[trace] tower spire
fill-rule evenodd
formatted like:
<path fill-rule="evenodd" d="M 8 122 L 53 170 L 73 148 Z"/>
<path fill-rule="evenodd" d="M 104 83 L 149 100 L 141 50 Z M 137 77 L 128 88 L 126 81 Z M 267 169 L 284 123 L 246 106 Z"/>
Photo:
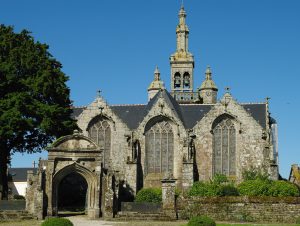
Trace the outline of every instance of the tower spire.
<path fill-rule="evenodd" d="M 163 81 L 161 81 L 160 76 L 160 72 L 158 66 L 156 66 L 154 73 L 154 80 L 153 80 L 148 88 L 148 101 L 150 101 L 156 94 L 160 90 L 165 88 L 164 85 Z"/>
<path fill-rule="evenodd" d="M 182 1 L 181 7 L 178 14 L 179 22 L 176 28 L 176 52 L 170 56 L 171 74 L 171 93 L 175 99 L 179 102 L 184 102 L 186 103 L 193 102 L 195 99 L 193 92 L 193 81 L 194 59 L 193 55 L 189 52 L 188 47 L 189 33 L 189 29 L 186 23 L 186 17 L 187 15 Z"/>
<path fill-rule="evenodd" d="M 212 72 L 210 66 L 207 66 L 207 68 L 205 72 L 205 79 L 199 88 L 200 96 L 204 104 L 212 104 L 216 103 L 217 99 L 217 93 L 218 89 L 213 80 L 212 79 Z"/>

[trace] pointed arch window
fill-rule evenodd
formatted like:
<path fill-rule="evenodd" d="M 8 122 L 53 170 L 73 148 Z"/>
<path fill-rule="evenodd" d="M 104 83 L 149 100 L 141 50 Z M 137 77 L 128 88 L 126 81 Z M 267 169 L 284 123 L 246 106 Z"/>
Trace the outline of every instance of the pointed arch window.
<path fill-rule="evenodd" d="M 184 87 L 185 88 L 190 88 L 190 74 L 187 72 L 185 72 L 183 77 L 184 79 L 184 85 L 183 83 Z"/>
<path fill-rule="evenodd" d="M 180 88 L 181 86 L 181 76 L 179 72 L 176 72 L 174 76 L 174 88 Z"/>
<path fill-rule="evenodd" d="M 172 127 L 169 122 L 165 121 L 155 123 L 151 128 L 147 129 L 146 136 L 146 173 L 158 173 L 173 172 L 174 145 L 174 137 Z"/>
<path fill-rule="evenodd" d="M 228 118 L 223 118 L 214 126 L 213 131 L 213 170 L 214 174 L 223 174 L 229 176 L 236 176 L 236 130 L 233 123 L 232 119 Z"/>
<path fill-rule="evenodd" d="M 101 117 L 100 117 L 95 120 L 94 119 L 88 129 L 89 136 L 93 141 L 99 145 L 100 149 L 104 150 L 103 151 L 103 167 L 107 169 L 109 162 L 110 158 L 111 140 L 111 130 L 110 126 L 108 122 L 105 118 Z"/>

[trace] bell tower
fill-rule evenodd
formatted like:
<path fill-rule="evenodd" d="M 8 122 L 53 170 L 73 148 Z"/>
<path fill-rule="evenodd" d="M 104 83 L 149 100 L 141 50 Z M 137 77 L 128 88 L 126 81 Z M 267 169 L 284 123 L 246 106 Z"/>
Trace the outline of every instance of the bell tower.
<path fill-rule="evenodd" d="M 186 24 L 186 13 L 184 9 L 183 5 L 182 5 L 178 15 L 179 19 L 179 23 L 176 28 L 177 48 L 175 53 L 170 56 L 171 76 L 171 94 L 178 102 L 183 103 L 195 102 L 196 96 L 193 92 L 193 86 L 194 78 L 193 80 L 194 72 L 194 59 L 193 55 L 189 52 L 188 47 L 188 42 L 189 30 Z"/>

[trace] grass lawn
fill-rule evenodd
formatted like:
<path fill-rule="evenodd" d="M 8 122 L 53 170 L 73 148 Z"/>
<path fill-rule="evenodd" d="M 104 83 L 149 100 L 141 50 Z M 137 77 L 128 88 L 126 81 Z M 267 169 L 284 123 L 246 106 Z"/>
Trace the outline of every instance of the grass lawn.
<path fill-rule="evenodd" d="M 35 220 L 24 220 L 22 221 L 0 221 L 0 226 L 39 226 L 41 225 L 41 221 Z"/>
<path fill-rule="evenodd" d="M 186 226 L 188 222 L 184 221 L 168 222 L 149 222 L 143 221 L 145 222 L 129 222 L 125 223 L 115 224 L 113 225 L 120 226 L 118 225 L 123 226 Z M 243 223 L 245 224 L 237 223 L 218 223 L 217 226 L 290 226 L 294 225 L 295 226 L 297 224 L 257 224 Z"/>
<path fill-rule="evenodd" d="M 164 222 L 150 221 L 141 221 L 139 222 L 124 222 L 120 223 L 116 222 L 107 222 L 107 224 L 115 226 L 187 226 L 187 221 Z M 0 226 L 40 226 L 42 221 L 32 220 L 26 220 L 22 221 L 0 221 Z M 290 226 L 294 225 L 295 226 L 296 224 L 254 224 L 246 223 L 248 224 L 228 223 L 218 223 L 217 226 Z M 94 222 L 95 226 L 97 226 L 96 222 L 95 224 Z"/>
<path fill-rule="evenodd" d="M 168 222 L 151 222 L 147 221 L 149 222 L 129 222 L 125 223 L 115 224 L 113 225 L 120 226 L 118 225 L 127 226 L 186 226 L 188 222 L 184 221 Z M 244 224 L 238 223 L 217 223 L 217 226 L 292 226 L 292 225 L 296 226 L 296 224 L 262 224 L 252 223 L 254 224 L 246 223 L 242 223 Z"/>

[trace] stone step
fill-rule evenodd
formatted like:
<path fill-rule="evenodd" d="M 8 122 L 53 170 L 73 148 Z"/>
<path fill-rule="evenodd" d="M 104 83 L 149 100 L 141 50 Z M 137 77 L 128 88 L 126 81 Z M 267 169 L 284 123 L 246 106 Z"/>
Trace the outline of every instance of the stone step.
<path fill-rule="evenodd" d="M 4 211 L 0 211 L 0 220 L 27 220 L 34 219 L 33 215 L 28 213 L 27 211 L 23 210 L 6 210 Z"/>
<path fill-rule="evenodd" d="M 158 221 L 171 221 L 175 220 L 175 215 L 174 218 L 173 218 L 163 213 L 148 213 L 130 212 L 119 212 L 113 220 L 116 221 L 143 221 L 147 220 Z"/>

